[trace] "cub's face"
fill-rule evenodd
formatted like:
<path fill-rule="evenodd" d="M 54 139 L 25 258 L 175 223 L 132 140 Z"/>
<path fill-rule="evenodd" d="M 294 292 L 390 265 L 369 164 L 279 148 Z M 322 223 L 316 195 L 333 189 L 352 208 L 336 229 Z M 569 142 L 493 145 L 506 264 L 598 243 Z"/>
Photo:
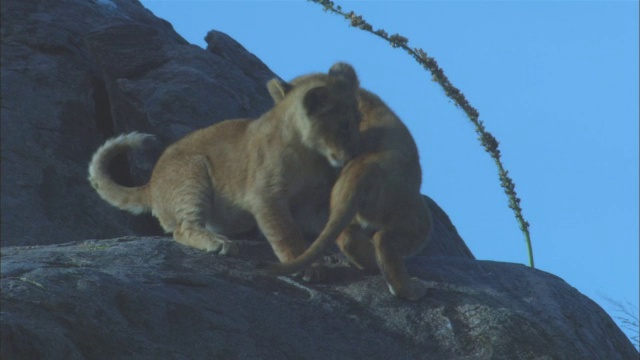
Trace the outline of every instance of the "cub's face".
<path fill-rule="evenodd" d="M 320 99 L 308 99 L 313 96 L 312 89 L 307 97 L 308 103 L 305 103 L 309 121 L 309 131 L 305 139 L 326 158 L 333 167 L 340 168 L 355 156 L 359 133 L 360 113 L 355 94 L 338 91 Z M 320 91 L 324 91 L 323 88 L 316 88 Z M 329 92 L 334 91 L 329 88 Z"/>
<path fill-rule="evenodd" d="M 267 85 L 270 93 L 276 104 L 282 101 L 301 101 L 301 112 L 298 124 L 302 139 L 306 146 L 314 149 L 324 156 L 332 166 L 339 168 L 345 165 L 356 153 L 359 132 L 360 114 L 358 107 L 358 97 L 359 83 L 354 70 L 350 65 L 343 63 L 336 63 L 330 70 L 328 74 L 315 74 L 298 77 L 288 84 L 273 78 Z"/>

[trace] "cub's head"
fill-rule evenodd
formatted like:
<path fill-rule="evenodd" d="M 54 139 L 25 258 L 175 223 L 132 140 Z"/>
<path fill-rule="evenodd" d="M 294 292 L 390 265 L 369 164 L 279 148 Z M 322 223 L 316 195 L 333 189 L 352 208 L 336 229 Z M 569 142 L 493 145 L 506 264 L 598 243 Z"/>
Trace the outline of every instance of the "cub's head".
<path fill-rule="evenodd" d="M 354 155 L 356 150 L 359 132 L 360 112 L 358 108 L 358 99 L 359 81 L 353 68 L 345 63 L 335 63 L 327 74 L 320 73 L 301 76 L 287 83 L 275 78 L 268 82 L 267 87 L 277 107 L 286 108 L 289 114 L 293 111 L 294 123 L 300 134 L 304 145 L 322 154 L 333 167 L 343 167 Z"/>

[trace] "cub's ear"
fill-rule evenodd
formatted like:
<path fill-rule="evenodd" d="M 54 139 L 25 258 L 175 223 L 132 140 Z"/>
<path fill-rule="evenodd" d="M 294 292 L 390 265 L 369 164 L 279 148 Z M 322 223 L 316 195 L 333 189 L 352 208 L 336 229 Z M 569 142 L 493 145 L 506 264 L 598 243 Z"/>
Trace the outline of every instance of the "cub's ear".
<path fill-rule="evenodd" d="M 353 67 L 349 64 L 342 62 L 338 62 L 331 67 L 328 74 L 332 76 L 336 77 L 344 81 L 350 88 L 356 90 L 359 86 L 359 80 Z"/>
<path fill-rule="evenodd" d="M 292 86 L 291 84 L 284 82 L 277 78 L 274 78 L 267 82 L 267 87 L 270 94 L 272 98 L 276 104 L 283 99 L 290 90 L 291 90 Z"/>
<path fill-rule="evenodd" d="M 335 106 L 336 100 L 332 97 L 330 92 L 328 88 L 324 86 L 321 86 L 310 89 L 305 95 L 303 101 L 303 105 L 306 110 L 308 115 L 312 116 L 324 113 L 331 109 Z"/>

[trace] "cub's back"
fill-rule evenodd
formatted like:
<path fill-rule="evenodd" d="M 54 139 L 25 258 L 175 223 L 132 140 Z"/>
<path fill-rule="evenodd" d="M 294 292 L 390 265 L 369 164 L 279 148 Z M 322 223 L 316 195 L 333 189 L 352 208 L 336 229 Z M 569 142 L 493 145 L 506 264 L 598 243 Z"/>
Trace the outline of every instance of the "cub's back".
<path fill-rule="evenodd" d="M 192 162 L 195 156 L 200 156 L 203 162 L 207 162 L 208 176 L 219 184 L 234 184 L 238 186 L 244 186 L 247 162 L 236 160 L 245 156 L 241 153 L 247 149 L 246 130 L 252 119 L 235 119 L 224 121 L 192 132 L 168 147 L 161 156 L 154 169 L 152 176 L 153 183 L 160 180 L 164 182 L 177 177 L 175 172 L 188 162 Z M 185 172 L 183 176 L 202 176 L 198 175 Z"/>
<path fill-rule="evenodd" d="M 362 114 L 362 119 L 360 127 L 361 134 L 360 153 L 377 153 L 380 160 L 380 165 L 386 170 L 389 175 L 396 174 L 402 174 L 403 182 L 419 188 L 421 184 L 422 174 L 417 146 L 409 130 L 396 114 L 376 95 L 364 89 L 360 89 L 360 110 Z"/>
<path fill-rule="evenodd" d="M 168 157 L 174 154 L 198 154 L 209 155 L 217 157 L 224 157 L 226 150 L 236 149 L 236 151 L 241 149 L 246 137 L 246 130 L 252 119 L 233 119 L 223 121 L 219 123 L 197 130 L 187 135 L 166 149 L 165 153 Z"/>

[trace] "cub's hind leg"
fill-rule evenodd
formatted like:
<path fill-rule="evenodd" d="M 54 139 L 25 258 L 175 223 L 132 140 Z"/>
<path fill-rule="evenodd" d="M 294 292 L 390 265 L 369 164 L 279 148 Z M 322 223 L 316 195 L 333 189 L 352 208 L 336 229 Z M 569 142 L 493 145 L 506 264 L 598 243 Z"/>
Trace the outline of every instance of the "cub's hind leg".
<path fill-rule="evenodd" d="M 208 164 L 205 156 L 198 156 L 183 160 L 181 167 L 171 169 L 172 173 L 170 177 L 164 178 L 169 180 L 155 183 L 153 188 L 154 208 L 154 212 L 160 221 L 165 230 L 173 232 L 174 239 L 182 244 L 203 250 L 216 252 L 222 255 L 237 254 L 239 250 L 237 244 L 220 234 L 213 233 L 206 228 L 207 219 L 211 216 L 213 210 L 214 192 L 211 179 L 208 170 Z"/>
<path fill-rule="evenodd" d="M 236 255 L 239 251 L 237 244 L 222 235 L 209 232 L 204 226 L 204 222 L 196 216 L 192 219 L 188 218 L 183 219 L 176 228 L 173 233 L 175 239 L 182 244 L 203 250 L 216 252 L 222 255 Z"/>
<path fill-rule="evenodd" d="M 355 266 L 361 270 L 374 271 L 378 270 L 375 251 L 371 236 L 372 232 L 362 228 L 359 224 L 354 223 L 348 226 L 340 235 L 337 240 L 337 244 L 340 249 Z"/>
<path fill-rule="evenodd" d="M 373 237 L 377 261 L 382 274 L 389 287 L 390 292 L 394 295 L 409 300 L 414 301 L 419 299 L 426 295 L 427 287 L 423 281 L 417 278 L 411 278 L 408 273 L 404 262 L 404 258 L 414 253 L 418 249 L 409 248 L 406 244 L 414 243 L 403 237 L 410 235 L 399 232 L 380 230 Z"/>

